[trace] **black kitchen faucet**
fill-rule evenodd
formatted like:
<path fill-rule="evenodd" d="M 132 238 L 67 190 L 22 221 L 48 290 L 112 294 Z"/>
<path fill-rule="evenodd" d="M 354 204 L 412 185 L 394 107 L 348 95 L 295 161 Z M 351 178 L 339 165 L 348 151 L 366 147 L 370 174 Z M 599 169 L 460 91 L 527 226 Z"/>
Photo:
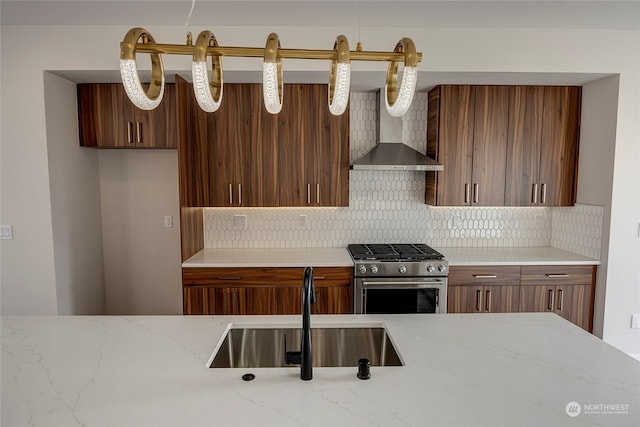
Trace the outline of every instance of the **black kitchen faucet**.
<path fill-rule="evenodd" d="M 285 343 L 285 362 L 288 364 L 300 364 L 301 369 L 299 377 L 303 380 L 311 380 L 313 377 L 313 371 L 312 367 L 313 363 L 310 318 L 310 305 L 316 302 L 315 290 L 312 267 L 307 266 L 304 271 L 302 301 L 302 324 L 301 347 L 301 351 L 286 352 L 286 340 Z"/>

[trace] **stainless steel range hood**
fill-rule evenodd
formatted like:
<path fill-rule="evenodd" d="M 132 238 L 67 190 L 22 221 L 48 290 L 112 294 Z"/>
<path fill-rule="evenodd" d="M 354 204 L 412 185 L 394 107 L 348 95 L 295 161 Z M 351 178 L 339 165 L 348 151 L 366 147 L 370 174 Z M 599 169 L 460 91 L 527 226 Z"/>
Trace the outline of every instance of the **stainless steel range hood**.
<path fill-rule="evenodd" d="M 391 116 L 387 111 L 383 93 L 380 89 L 377 94 L 378 136 L 378 142 L 375 147 L 350 165 L 351 170 L 401 170 L 424 171 L 441 171 L 445 169 L 434 160 L 415 150 L 402 142 L 403 118 Z"/>

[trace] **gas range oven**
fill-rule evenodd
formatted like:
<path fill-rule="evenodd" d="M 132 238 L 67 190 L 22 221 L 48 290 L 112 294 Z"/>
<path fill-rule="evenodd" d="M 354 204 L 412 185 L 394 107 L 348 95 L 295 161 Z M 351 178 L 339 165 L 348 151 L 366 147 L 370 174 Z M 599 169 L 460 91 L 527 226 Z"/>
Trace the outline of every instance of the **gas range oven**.
<path fill-rule="evenodd" d="M 354 308 L 356 313 L 371 314 L 414 313 L 446 313 L 447 299 L 448 263 L 442 254 L 425 244 L 349 244 L 348 250 L 354 262 Z"/>

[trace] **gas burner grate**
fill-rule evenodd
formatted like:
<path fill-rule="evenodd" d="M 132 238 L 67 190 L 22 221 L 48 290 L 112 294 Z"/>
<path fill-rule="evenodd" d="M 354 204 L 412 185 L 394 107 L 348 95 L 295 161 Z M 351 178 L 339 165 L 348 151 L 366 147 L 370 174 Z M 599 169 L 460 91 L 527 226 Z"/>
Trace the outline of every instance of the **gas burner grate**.
<path fill-rule="evenodd" d="M 398 261 L 417 261 L 433 259 L 443 259 L 444 256 L 432 248 L 425 244 L 352 244 L 348 245 L 349 252 L 354 260 Z"/>

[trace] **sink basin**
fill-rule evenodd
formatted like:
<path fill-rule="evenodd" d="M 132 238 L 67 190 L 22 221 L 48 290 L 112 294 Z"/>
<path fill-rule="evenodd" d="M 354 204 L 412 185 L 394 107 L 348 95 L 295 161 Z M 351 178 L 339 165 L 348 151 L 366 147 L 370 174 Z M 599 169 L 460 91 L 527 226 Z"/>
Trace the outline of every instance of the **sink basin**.
<path fill-rule="evenodd" d="M 369 358 L 371 366 L 402 366 L 403 362 L 383 324 L 365 326 L 323 327 L 311 327 L 312 339 L 313 367 L 357 367 L 359 358 Z M 286 367 L 284 358 L 286 338 L 286 351 L 299 351 L 301 341 L 301 328 L 293 326 L 289 327 L 271 327 L 231 325 L 216 348 L 208 363 L 209 368 L 241 368 Z"/>

